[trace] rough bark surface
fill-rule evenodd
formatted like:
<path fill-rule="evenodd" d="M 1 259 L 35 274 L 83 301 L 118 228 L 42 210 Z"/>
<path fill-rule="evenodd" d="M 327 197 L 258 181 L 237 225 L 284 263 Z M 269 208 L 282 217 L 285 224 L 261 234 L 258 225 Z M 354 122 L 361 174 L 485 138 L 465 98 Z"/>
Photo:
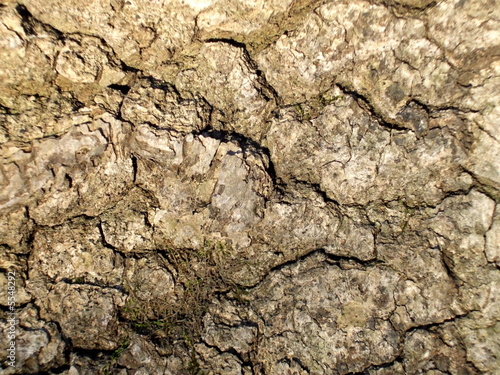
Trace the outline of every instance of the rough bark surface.
<path fill-rule="evenodd" d="M 0 336 L 2 374 L 225 374 L 230 375 L 411 374 L 498 374 L 500 359 L 500 6 L 495 0 L 271 0 L 152 0 L 1 0 L 0 5 L 0 329 L 7 330 L 7 272 L 17 274 L 17 368 L 7 366 L 7 337 Z"/>

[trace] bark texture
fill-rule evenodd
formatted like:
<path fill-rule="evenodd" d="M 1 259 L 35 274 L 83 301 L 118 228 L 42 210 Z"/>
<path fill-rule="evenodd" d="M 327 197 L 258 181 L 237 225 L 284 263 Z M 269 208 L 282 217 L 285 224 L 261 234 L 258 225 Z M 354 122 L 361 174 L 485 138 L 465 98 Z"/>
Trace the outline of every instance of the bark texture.
<path fill-rule="evenodd" d="M 2 373 L 85 375 L 90 374 L 240 375 L 401 374 L 498 374 L 500 363 L 500 6 L 495 0 L 253 0 L 93 0 L 1 0 L 0 9 L 0 329 L 8 330 L 8 272 L 16 272 L 17 367 L 7 366 L 8 337 L 0 336 Z"/>

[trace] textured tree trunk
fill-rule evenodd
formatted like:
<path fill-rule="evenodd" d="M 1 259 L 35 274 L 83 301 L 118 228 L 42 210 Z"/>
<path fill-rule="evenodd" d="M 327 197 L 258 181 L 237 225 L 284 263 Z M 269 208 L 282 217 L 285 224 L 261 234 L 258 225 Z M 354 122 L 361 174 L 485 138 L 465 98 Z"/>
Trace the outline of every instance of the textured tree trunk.
<path fill-rule="evenodd" d="M 168 1 L 124 0 L 0 0 L 0 329 L 0 357 L 3 374 L 225 374 L 230 375 L 413 374 L 498 374 L 500 363 L 500 48 L 500 5 L 492 0 L 349 0 L 327 1 L 305 0 L 172 0 Z"/>

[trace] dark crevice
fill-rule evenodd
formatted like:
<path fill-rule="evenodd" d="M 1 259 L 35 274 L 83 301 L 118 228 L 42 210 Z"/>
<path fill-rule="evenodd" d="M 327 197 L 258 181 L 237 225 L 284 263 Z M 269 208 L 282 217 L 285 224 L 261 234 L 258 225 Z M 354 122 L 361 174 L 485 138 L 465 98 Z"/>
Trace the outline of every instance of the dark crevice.
<path fill-rule="evenodd" d="M 385 262 L 379 259 L 363 260 L 356 257 L 350 256 L 341 256 L 330 254 L 325 252 L 327 259 L 328 263 L 338 265 L 342 270 L 344 267 L 342 263 L 347 262 L 354 263 L 364 268 L 371 267 L 376 267 L 374 266 L 385 264 Z"/>
<path fill-rule="evenodd" d="M 314 191 L 318 196 L 320 196 L 325 203 L 329 203 L 333 204 L 337 207 L 341 207 L 343 205 L 334 199 L 329 197 L 327 193 L 321 188 L 320 184 L 316 183 L 312 183 L 310 182 L 297 179 L 292 179 L 289 183 L 289 185 L 296 185 L 305 187 L 310 190 Z M 355 205 L 353 206 L 357 206 L 359 205 Z"/>
<path fill-rule="evenodd" d="M 12 314 L 11 317 L 15 315 L 13 314 L 19 314 L 19 311 L 25 308 L 30 305 L 33 301 L 34 300 L 31 300 L 27 302 L 22 304 L 18 304 L 18 303 L 14 306 L 14 310 L 10 310 L 12 309 L 8 306 L 4 305 L 0 305 L 0 312 L 6 313 L 9 314 L 9 313 Z"/>
<path fill-rule="evenodd" d="M 393 121 L 387 119 L 375 109 L 368 98 L 360 93 L 348 87 L 343 84 L 336 82 L 337 87 L 346 95 L 353 97 L 360 106 L 362 108 L 369 111 L 372 116 L 383 126 L 389 129 L 393 130 L 409 132 L 411 130 L 398 124 L 397 122 Z"/>
<path fill-rule="evenodd" d="M 71 285 L 92 286 L 97 287 L 103 289 L 112 289 L 117 290 L 123 293 L 127 292 L 126 291 L 125 288 L 121 285 L 107 285 L 96 282 L 94 282 L 86 281 L 83 276 L 82 278 L 78 278 L 74 279 L 64 278 L 59 281 Z"/>
<path fill-rule="evenodd" d="M 342 263 L 347 262 L 351 262 L 355 264 L 364 268 L 373 267 L 384 264 L 386 263 L 378 259 L 366 260 L 362 260 L 356 257 L 348 256 L 340 256 L 328 253 L 323 248 L 319 248 L 313 250 L 294 259 L 285 262 L 271 268 L 264 278 L 273 273 L 277 271 L 280 271 L 288 267 L 292 266 L 301 262 L 312 256 L 319 254 L 323 255 L 326 258 L 323 260 L 329 264 L 339 266 L 342 270 L 343 266 Z"/>
<path fill-rule="evenodd" d="M 165 92 L 173 92 L 177 97 L 181 98 L 181 94 L 180 93 L 174 85 L 168 82 L 161 80 L 155 78 L 151 76 L 142 74 L 140 78 L 148 81 L 150 85 L 153 89 L 157 89 L 161 90 Z"/>
<path fill-rule="evenodd" d="M 110 244 L 106 241 L 104 232 L 102 224 L 102 221 L 100 221 L 97 226 L 98 229 L 100 234 L 101 241 L 101 245 L 106 248 L 110 249 L 114 251 L 118 251 L 114 246 Z"/>
<path fill-rule="evenodd" d="M 242 366 L 247 366 L 252 368 L 253 367 L 253 363 L 251 361 L 248 357 L 249 357 L 248 353 L 239 353 L 236 349 L 232 348 L 230 348 L 224 352 L 232 355 L 236 357 L 240 361 Z"/>
<path fill-rule="evenodd" d="M 120 59 L 116 58 L 119 62 L 121 70 L 125 72 L 136 74 L 138 74 L 142 72 L 142 71 L 136 68 L 132 67 L 128 65 Z"/>
<path fill-rule="evenodd" d="M 298 357 L 294 357 L 293 356 L 292 361 L 298 364 L 302 370 L 306 371 L 308 374 L 310 371 L 310 370 Z"/>
<path fill-rule="evenodd" d="M 132 154 L 131 157 L 133 172 L 133 180 L 132 180 L 135 185 L 137 181 L 138 167 L 138 163 L 137 158 L 136 156 Z"/>
<path fill-rule="evenodd" d="M 155 78 L 141 73 L 138 77 L 139 82 L 143 88 L 150 88 L 173 94 L 175 100 L 177 104 L 182 105 L 189 103 L 194 103 L 196 107 L 198 117 L 205 127 L 206 128 L 211 128 L 209 124 L 215 122 L 213 118 L 216 110 L 206 99 L 198 94 L 186 97 L 183 97 L 181 93 L 173 83 L 161 80 Z M 144 121 L 142 123 L 159 130 L 172 132 L 185 135 L 189 132 L 177 130 L 169 126 L 164 126 L 153 123 L 149 121 Z M 159 112 L 163 112 L 163 109 L 159 103 L 153 102 L 153 104 Z M 121 121 L 128 122 L 121 114 L 121 105 L 118 117 Z M 200 132 L 194 131 L 194 135 Z M 131 88 L 129 84 L 124 87 L 129 87 Z"/>
<path fill-rule="evenodd" d="M 270 84 L 265 75 L 265 73 L 256 66 L 255 69 L 255 73 L 256 73 L 258 78 L 257 78 L 262 87 L 266 89 L 266 90 L 259 89 L 260 94 L 267 100 L 269 100 L 273 99 L 277 107 L 278 106 L 282 105 L 283 100 L 280 98 L 278 93 L 274 87 Z"/>
<path fill-rule="evenodd" d="M 244 136 L 242 134 L 225 130 L 209 130 L 198 133 L 195 133 L 195 135 L 203 135 L 203 136 L 219 140 L 223 143 L 235 142 L 241 147 L 243 151 L 260 151 L 264 148 L 260 144 L 253 140 Z"/>
<path fill-rule="evenodd" d="M 497 190 L 492 186 L 481 182 L 479 177 L 472 171 L 464 167 L 464 171 L 469 174 L 472 178 L 473 179 L 473 183 L 469 190 L 468 189 L 467 195 L 472 189 L 476 189 L 485 195 L 492 200 L 498 203 L 500 200 L 500 192 Z"/>
<path fill-rule="evenodd" d="M 433 1 L 426 5 L 419 5 L 409 4 L 387 0 L 383 0 L 382 3 L 390 10 L 394 17 L 401 19 L 409 18 L 407 17 L 412 16 L 416 17 L 420 16 L 438 4 L 438 1 Z"/>
<path fill-rule="evenodd" d="M 309 252 L 308 253 L 295 258 L 284 262 L 273 267 L 269 270 L 256 285 L 252 286 L 252 288 L 256 287 L 257 286 L 266 278 L 273 273 L 281 271 L 288 267 L 290 267 L 316 254 L 322 254 L 324 253 L 323 249 L 316 249 Z"/>
<path fill-rule="evenodd" d="M 421 325 L 412 327 L 405 331 L 405 335 L 408 335 L 418 330 L 431 331 L 441 326 L 446 323 L 453 322 L 457 320 L 462 318 L 466 318 L 470 313 L 475 311 L 476 310 L 471 310 L 466 313 L 462 314 L 459 314 L 447 319 L 445 319 L 440 322 L 435 322 Z"/>
<path fill-rule="evenodd" d="M 130 86 L 126 85 L 114 84 L 112 84 L 108 86 L 108 88 L 119 91 L 120 92 L 124 95 L 127 95 L 131 88 Z"/>
<path fill-rule="evenodd" d="M 45 23 L 35 18 L 23 4 L 18 4 L 15 9 L 22 19 L 22 27 L 27 35 L 37 35 L 36 28 L 39 27 L 45 31 L 45 32 L 53 34 L 57 40 L 62 40 L 73 35 L 85 36 L 99 40 L 101 44 L 110 50 L 103 50 L 109 58 L 111 64 L 119 68 L 124 72 L 136 74 L 142 71 L 128 65 L 118 57 L 112 46 L 109 45 L 105 38 L 91 34 L 88 34 L 83 32 L 65 33 L 57 29 L 53 26 L 47 23 Z M 118 86 L 127 86 L 125 85 L 115 85 Z M 120 87 L 120 91 L 124 89 Z"/>
<path fill-rule="evenodd" d="M 23 28 L 25 33 L 29 36 L 32 35 L 36 35 L 36 31 L 35 30 L 36 26 L 36 22 L 31 14 L 25 6 L 21 4 L 20 4 L 15 7 L 16 11 L 21 17 L 22 21 L 21 24 Z"/>
<path fill-rule="evenodd" d="M 245 327 L 258 328 L 258 323 L 251 321 L 247 319 L 242 319 L 241 321 L 236 324 L 229 324 L 222 322 L 217 321 L 216 324 L 216 325 L 223 326 L 229 328 L 241 328 Z"/>
<path fill-rule="evenodd" d="M 254 371 L 254 364 L 250 358 L 250 353 L 241 353 L 236 350 L 237 349 L 232 348 L 222 351 L 218 346 L 209 344 L 203 339 L 201 337 L 200 342 L 201 343 L 202 343 L 209 348 L 213 349 L 220 355 L 222 355 L 226 353 L 235 356 L 240 362 L 242 367 L 250 367 L 253 373 Z"/>
<path fill-rule="evenodd" d="M 297 357 L 294 357 L 290 358 L 283 358 L 279 360 L 278 359 L 278 363 L 284 363 L 291 367 L 293 363 L 295 363 L 299 366 L 301 370 L 306 372 L 308 374 L 310 373 L 310 369 Z"/>
<path fill-rule="evenodd" d="M 227 38 L 209 38 L 202 41 L 209 43 L 223 43 L 228 44 L 234 47 L 242 49 L 246 51 L 246 44 L 241 42 L 239 42 L 233 39 Z"/>
<path fill-rule="evenodd" d="M 46 323 L 49 323 L 54 324 L 56 327 L 60 335 L 62 340 L 65 344 L 65 346 L 63 354 L 67 363 L 69 363 L 71 357 L 71 353 L 73 348 L 72 341 L 70 338 L 65 335 L 59 322 L 57 321 L 50 321 Z M 38 318 L 40 315 L 40 309 L 37 305 L 33 304 L 33 305 L 37 311 Z"/>
<path fill-rule="evenodd" d="M 462 286 L 464 284 L 464 280 L 463 280 L 457 276 L 453 269 L 455 265 L 453 259 L 449 257 L 440 245 L 439 244 L 436 246 L 431 248 L 438 250 L 441 255 L 441 263 L 447 274 L 450 279 L 458 287 Z M 441 237 L 440 235 L 434 232 L 437 237 Z"/>
<path fill-rule="evenodd" d="M 200 132 L 193 133 L 195 136 L 200 135 L 218 140 L 223 143 L 234 142 L 245 152 L 267 156 L 265 162 L 267 162 L 266 170 L 272 181 L 274 186 L 279 184 L 275 169 L 271 157 L 269 149 L 263 146 L 254 140 L 239 133 L 223 130 L 215 130 L 208 128 Z"/>
<path fill-rule="evenodd" d="M 21 18 L 21 25 L 25 33 L 29 36 L 33 36 L 38 34 L 36 29 L 38 27 L 49 33 L 52 33 L 57 39 L 61 39 L 63 37 L 63 33 L 53 27 L 38 20 L 30 13 L 26 6 L 22 4 L 19 4 L 14 8 Z"/>
<path fill-rule="evenodd" d="M 377 110 L 366 96 L 347 86 L 343 83 L 335 82 L 335 85 L 346 95 L 348 95 L 354 98 L 360 107 L 368 111 L 379 123 L 381 125 L 388 129 L 407 132 L 416 132 L 408 127 L 403 126 L 393 119 L 388 119 Z M 449 105 L 450 106 L 433 106 L 422 101 L 416 98 L 411 98 L 405 103 L 405 108 L 412 105 L 415 105 L 426 112 L 427 116 L 431 117 L 435 116 L 438 112 L 449 111 L 459 114 L 464 113 L 477 113 L 481 111 Z"/>
<path fill-rule="evenodd" d="M 458 113 L 478 113 L 481 111 L 465 108 L 461 108 L 457 106 L 447 105 L 449 106 L 434 106 L 426 103 L 416 98 L 411 98 L 406 104 L 407 106 L 412 103 L 416 104 L 423 109 L 431 116 L 438 112 L 446 111 L 450 111 Z"/>
<path fill-rule="evenodd" d="M 81 109 L 85 107 L 85 103 L 82 102 L 73 96 L 71 97 L 72 109 L 75 113 L 76 112 Z"/>
<path fill-rule="evenodd" d="M 443 196 L 436 204 L 421 202 L 418 204 L 412 205 L 407 201 L 402 198 L 393 200 L 370 202 L 366 205 L 362 205 L 356 204 L 344 205 L 351 207 L 357 207 L 361 209 L 364 209 L 372 204 L 381 204 L 386 206 L 391 203 L 401 203 L 406 210 L 417 210 L 419 211 L 429 209 L 436 209 L 447 199 L 453 197 L 458 197 L 467 196 L 473 189 L 477 189 L 481 191 L 477 185 L 473 184 L 466 188 L 466 189 L 444 192 Z M 494 198 L 485 193 L 490 199 L 495 200 Z"/>
<path fill-rule="evenodd" d="M 35 227 L 34 230 L 35 231 L 39 228 L 50 228 L 54 229 L 59 228 L 65 225 L 74 223 L 78 220 L 89 221 L 89 222 L 94 220 L 101 214 L 95 215 L 97 216 L 92 216 L 85 214 L 81 214 L 70 217 L 68 217 L 67 220 L 61 222 L 56 224 L 43 224 L 37 223 L 34 219 L 30 218 L 33 222 Z"/>
<path fill-rule="evenodd" d="M 257 80 L 261 86 L 260 88 L 256 88 L 263 97 L 267 100 L 273 100 L 276 106 L 281 106 L 282 101 L 277 92 L 274 88 L 268 81 L 263 71 L 259 69 L 258 65 L 252 57 L 245 43 L 239 42 L 232 39 L 224 38 L 210 38 L 203 41 L 210 43 L 225 43 L 242 50 L 244 59 L 250 69 L 254 71 L 257 76 Z"/>

